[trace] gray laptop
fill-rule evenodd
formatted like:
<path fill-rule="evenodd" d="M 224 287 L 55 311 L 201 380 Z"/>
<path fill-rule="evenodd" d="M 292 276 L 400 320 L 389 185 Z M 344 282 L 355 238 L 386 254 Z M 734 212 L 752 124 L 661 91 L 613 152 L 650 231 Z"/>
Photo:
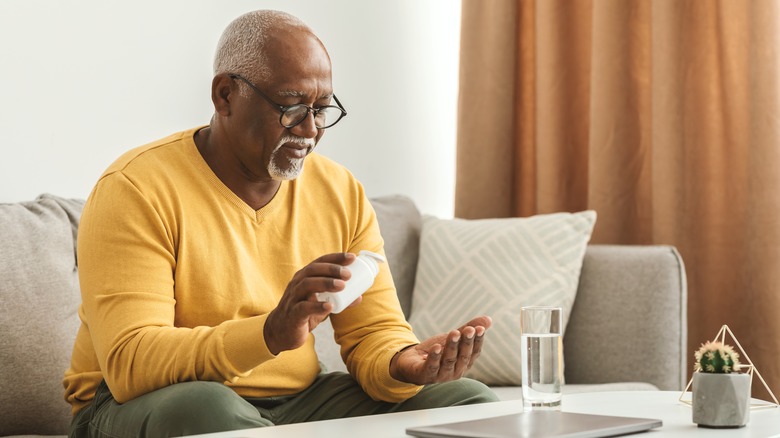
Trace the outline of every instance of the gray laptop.
<path fill-rule="evenodd" d="M 662 421 L 657 419 L 621 417 L 583 414 L 555 411 L 532 411 L 490 418 L 421 427 L 406 428 L 407 435 L 423 438 L 457 437 L 462 438 L 486 438 L 567 437 L 578 438 L 618 436 L 647 431 L 662 426 Z"/>

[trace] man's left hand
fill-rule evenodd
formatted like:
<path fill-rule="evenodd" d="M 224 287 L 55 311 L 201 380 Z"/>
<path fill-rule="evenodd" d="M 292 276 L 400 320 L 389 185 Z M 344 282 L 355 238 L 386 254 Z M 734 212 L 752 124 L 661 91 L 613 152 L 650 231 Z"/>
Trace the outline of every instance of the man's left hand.
<path fill-rule="evenodd" d="M 390 365 L 390 375 L 397 380 L 419 385 L 444 382 L 459 379 L 474 363 L 478 357 L 482 347 L 484 335 L 493 323 L 489 316 L 481 316 L 473 319 L 458 329 L 431 337 L 419 344 L 407 348 L 394 355 Z"/>

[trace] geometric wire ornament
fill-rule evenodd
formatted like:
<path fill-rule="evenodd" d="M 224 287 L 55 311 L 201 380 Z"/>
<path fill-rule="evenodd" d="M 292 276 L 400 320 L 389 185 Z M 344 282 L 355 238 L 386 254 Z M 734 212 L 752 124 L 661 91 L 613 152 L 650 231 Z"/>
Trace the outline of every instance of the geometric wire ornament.
<path fill-rule="evenodd" d="M 750 376 L 750 383 L 752 387 L 754 373 L 758 377 L 767 391 L 773 399 L 774 403 L 763 401 L 756 403 L 751 402 L 750 406 L 751 410 L 755 409 L 772 408 L 777 408 L 780 404 L 760 373 L 744 350 L 734 334 L 727 325 L 723 325 L 714 338 L 713 342 L 719 341 L 723 344 L 728 344 L 726 341 L 726 334 L 730 335 L 731 338 L 748 364 L 746 365 L 742 364 L 740 368 L 747 368 L 747 372 Z M 679 401 L 692 407 L 692 401 L 684 398 L 692 384 L 693 379 L 691 379 L 683 391 L 680 396 Z"/>

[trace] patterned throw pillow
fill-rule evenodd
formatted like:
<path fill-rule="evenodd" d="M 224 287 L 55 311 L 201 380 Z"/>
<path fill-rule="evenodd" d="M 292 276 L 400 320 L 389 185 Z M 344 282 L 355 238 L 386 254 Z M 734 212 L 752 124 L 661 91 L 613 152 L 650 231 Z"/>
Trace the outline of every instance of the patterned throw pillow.
<path fill-rule="evenodd" d="M 591 210 L 575 213 L 558 213 L 519 218 L 468 220 L 460 219 L 443 220 L 428 216 L 424 218 L 420 241 L 420 252 L 412 303 L 410 322 L 419 338 L 423 339 L 458 327 L 475 316 L 486 315 L 493 317 L 493 325 L 486 338 L 481 355 L 467 376 L 493 386 L 521 384 L 519 315 L 522 305 L 552 305 L 563 307 L 563 327 L 565 331 L 577 290 L 583 257 L 596 220 L 596 212 Z"/>

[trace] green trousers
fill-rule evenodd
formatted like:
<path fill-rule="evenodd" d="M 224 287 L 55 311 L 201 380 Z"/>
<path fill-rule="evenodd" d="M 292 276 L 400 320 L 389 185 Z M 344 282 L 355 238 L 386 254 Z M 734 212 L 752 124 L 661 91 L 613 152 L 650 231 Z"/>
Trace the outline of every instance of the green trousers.
<path fill-rule="evenodd" d="M 482 383 L 465 378 L 450 382 L 428 385 L 415 396 L 401 403 L 380 402 L 372 400 L 347 373 L 330 373 L 320 375 L 310 387 L 298 394 L 286 396 L 262 398 L 242 398 L 230 388 L 220 383 L 199 381 L 179 383 L 154 391 L 122 404 L 116 403 L 104 381 L 99 385 L 92 403 L 77 413 L 71 423 L 70 437 L 159 437 L 189 435 L 348 417 L 497 401 L 495 394 Z"/>

